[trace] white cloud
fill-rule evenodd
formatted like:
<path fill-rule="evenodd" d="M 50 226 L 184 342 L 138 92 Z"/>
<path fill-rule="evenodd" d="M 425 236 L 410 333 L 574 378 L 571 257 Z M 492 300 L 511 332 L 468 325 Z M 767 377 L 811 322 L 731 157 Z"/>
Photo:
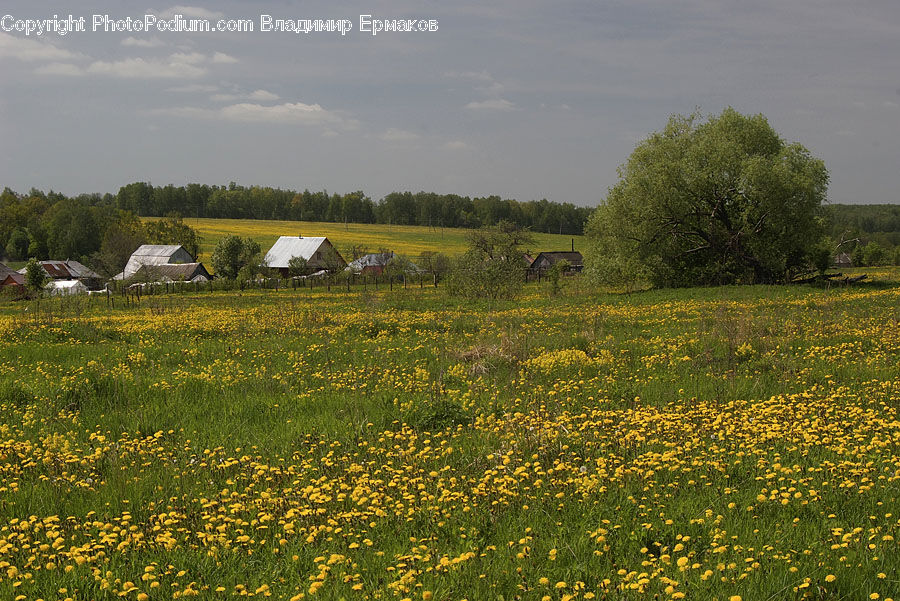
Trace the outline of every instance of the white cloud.
<path fill-rule="evenodd" d="M 487 70 L 480 71 L 465 71 L 461 72 L 453 71 L 445 72 L 443 76 L 459 79 L 473 81 L 472 89 L 486 99 L 479 101 L 473 101 L 464 106 L 468 110 L 491 110 L 506 111 L 516 109 L 515 105 L 511 102 L 502 98 L 504 86 L 493 77 Z"/>
<path fill-rule="evenodd" d="M 220 18 L 224 16 L 222 12 L 212 11 L 202 7 L 187 6 L 181 5 L 175 5 L 158 13 L 158 17 L 171 18 L 178 14 L 188 17 L 204 18 L 211 19 Z"/>
<path fill-rule="evenodd" d="M 193 84 L 182 86 L 178 86 L 167 88 L 165 91 L 183 93 L 210 93 L 219 90 L 218 86 L 213 85 Z"/>
<path fill-rule="evenodd" d="M 157 60 L 146 60 L 142 58 L 131 58 L 118 61 L 96 61 L 87 68 L 87 73 L 123 78 L 135 79 L 140 78 L 144 79 L 165 78 L 189 78 L 202 76 L 206 73 L 206 69 L 187 62 L 181 62 L 174 60 L 161 61 Z"/>
<path fill-rule="evenodd" d="M 214 102 L 233 102 L 241 98 L 239 96 L 234 94 L 224 93 L 218 93 L 210 96 L 210 100 Z"/>
<path fill-rule="evenodd" d="M 513 110 L 517 107 L 511 102 L 501 98 L 497 98 L 480 101 L 474 101 L 467 104 L 464 108 L 471 110 L 487 110 L 506 111 Z"/>
<path fill-rule="evenodd" d="M 391 128 L 379 136 L 383 140 L 389 142 L 408 142 L 413 141 L 419 138 L 418 134 L 409 131 L 393 128 Z"/>
<path fill-rule="evenodd" d="M 263 89 L 258 89 L 251 93 L 248 97 L 249 99 L 259 101 L 274 101 L 279 99 L 278 95 Z"/>
<path fill-rule="evenodd" d="M 471 71 L 465 71 L 461 72 L 457 71 L 448 71 L 443 73 L 444 77 L 460 79 L 465 79 L 478 81 L 493 82 L 494 80 L 490 73 L 485 70 L 479 72 Z"/>
<path fill-rule="evenodd" d="M 243 99 L 264 102 L 271 102 L 279 99 L 279 96 L 266 90 L 258 89 L 251 93 L 240 93 L 236 92 L 226 93 L 218 93 L 210 96 L 210 100 L 217 102 L 232 102 Z"/>
<path fill-rule="evenodd" d="M 213 63 L 222 64 L 230 64 L 237 63 L 239 60 L 227 54 L 220 52 L 215 52 L 211 59 Z"/>
<path fill-rule="evenodd" d="M 298 125 L 326 125 L 332 128 L 353 129 L 359 124 L 354 120 L 345 118 L 337 113 L 325 109 L 318 104 L 306 104 L 297 102 L 274 105 L 263 105 L 255 103 L 238 103 L 219 108 L 181 107 L 154 110 L 153 114 L 195 118 L 213 119 L 236 122 L 289 124 Z"/>
<path fill-rule="evenodd" d="M 195 52 L 191 53 L 175 53 L 170 56 L 170 61 L 174 63 L 183 63 L 195 65 L 206 61 L 207 57 L 200 53 Z"/>
<path fill-rule="evenodd" d="M 39 67 L 35 69 L 34 73 L 41 75 L 66 76 L 78 76 L 84 74 L 84 70 L 76 64 L 67 63 L 53 62 Z"/>
<path fill-rule="evenodd" d="M 79 55 L 44 42 L 18 37 L 0 32 L 0 58 L 13 58 L 23 61 L 58 61 L 78 58 Z"/>
<path fill-rule="evenodd" d="M 153 37 L 148 39 L 129 36 L 122 40 L 121 44 L 125 46 L 134 47 L 151 48 L 164 46 L 164 43 L 159 38 Z"/>
<path fill-rule="evenodd" d="M 268 106 L 252 103 L 241 103 L 225 107 L 220 111 L 226 119 L 241 121 L 306 124 L 330 123 L 335 124 L 342 123 L 343 119 L 335 114 L 324 109 L 319 104 L 288 103 Z"/>
<path fill-rule="evenodd" d="M 451 150 L 460 150 L 468 148 L 468 145 L 464 141 L 460 140 L 453 140 L 446 143 L 444 147 Z"/>
<path fill-rule="evenodd" d="M 216 62 L 215 55 L 207 55 L 195 52 L 189 53 L 180 52 L 163 59 L 128 58 L 116 61 L 95 61 L 85 69 L 80 69 L 72 65 L 65 69 L 59 66 L 38 71 L 45 74 L 56 69 L 55 74 L 66 75 L 91 74 L 130 79 L 185 78 L 201 77 L 207 73 L 207 64 Z M 189 85 L 181 88 L 171 88 L 170 91 L 193 92 L 213 92 L 217 90 L 216 86 Z"/>

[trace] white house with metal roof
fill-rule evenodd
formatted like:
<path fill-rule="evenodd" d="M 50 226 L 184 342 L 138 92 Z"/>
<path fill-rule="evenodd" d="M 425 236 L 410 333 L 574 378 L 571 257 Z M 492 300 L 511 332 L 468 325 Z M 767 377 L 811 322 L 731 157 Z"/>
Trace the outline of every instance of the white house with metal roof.
<path fill-rule="evenodd" d="M 123 272 L 113 277 L 118 280 L 128 279 L 136 274 L 142 266 L 148 266 L 172 264 L 193 263 L 194 259 L 182 245 L 158 245 L 146 244 L 140 246 L 130 257 Z"/>
<path fill-rule="evenodd" d="M 270 268 L 278 269 L 283 277 L 287 277 L 289 273 L 289 263 L 292 258 L 299 257 L 303 258 L 307 263 L 308 268 L 312 271 L 322 269 L 342 268 L 347 264 L 332 243 L 325 237 L 281 236 L 265 255 L 264 262 Z M 332 254 L 336 259 L 337 264 L 328 256 Z"/>

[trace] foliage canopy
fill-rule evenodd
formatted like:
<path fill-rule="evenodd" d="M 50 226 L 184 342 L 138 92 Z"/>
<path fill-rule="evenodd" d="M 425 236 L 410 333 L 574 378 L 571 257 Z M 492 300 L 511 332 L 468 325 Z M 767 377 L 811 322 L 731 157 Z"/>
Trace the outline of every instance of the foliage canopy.
<path fill-rule="evenodd" d="M 259 244 L 251 239 L 230 235 L 220 240 L 217 244 L 211 258 L 211 262 L 216 275 L 230 280 L 237 279 L 241 271 L 247 267 L 253 267 L 258 263 L 261 250 Z"/>
<path fill-rule="evenodd" d="M 589 220 L 586 230 L 590 240 L 585 259 L 585 269 L 599 281 L 630 285 L 642 280 L 657 286 L 675 286 L 781 282 L 810 266 L 810 256 L 822 237 L 821 207 L 826 195 L 828 176 L 824 163 L 799 144 L 785 144 L 763 115 L 745 116 L 730 108 L 702 123 L 699 114 L 671 116 L 666 128 L 643 141 L 619 170 L 620 179 Z"/>

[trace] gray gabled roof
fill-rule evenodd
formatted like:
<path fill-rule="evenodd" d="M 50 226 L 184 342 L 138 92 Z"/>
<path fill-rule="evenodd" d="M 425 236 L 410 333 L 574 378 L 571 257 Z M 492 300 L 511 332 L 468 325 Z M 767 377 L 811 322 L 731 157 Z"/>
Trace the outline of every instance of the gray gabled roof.
<path fill-rule="evenodd" d="M 131 254 L 135 256 L 171 257 L 177 253 L 179 249 L 183 249 L 182 245 L 160 245 L 146 244 L 141 246 Z"/>
<path fill-rule="evenodd" d="M 358 273 L 362 272 L 366 267 L 378 267 L 385 268 L 396 258 L 401 257 L 392 251 L 382 253 L 377 253 L 365 255 L 349 263 L 346 269 Z M 405 266 L 412 272 L 419 272 L 423 271 L 422 269 L 410 261 L 407 261 Z"/>
<path fill-rule="evenodd" d="M 348 264 L 348 269 L 358 272 L 367 267 L 372 267 L 376 266 L 385 267 L 394 257 L 394 252 L 386 252 L 384 253 L 377 253 L 365 255 L 354 260 Z"/>
<path fill-rule="evenodd" d="M 266 266 L 274 268 L 288 268 L 290 260 L 295 257 L 301 257 L 309 262 L 313 258 L 316 251 L 318 251 L 327 240 L 327 237 L 307 237 L 281 236 L 270 249 L 266 254 L 264 259 Z"/>
<path fill-rule="evenodd" d="M 45 272 L 50 277 L 55 280 L 80 279 L 101 279 L 98 274 L 79 262 L 74 260 L 68 259 L 64 261 L 52 260 L 43 260 L 39 262 Z M 23 275 L 27 273 L 27 266 L 17 272 Z"/>
<path fill-rule="evenodd" d="M 204 281 L 209 279 L 210 275 L 202 263 L 185 263 L 181 264 L 165 264 L 143 265 L 134 276 L 139 279 L 155 280 L 161 282 L 172 281 L 192 281 L 198 276 L 202 276 Z"/>
<path fill-rule="evenodd" d="M 18 274 L 17 271 L 10 268 L 6 265 L 0 262 L 0 279 L 4 279 L 8 275 L 14 274 Z"/>
<path fill-rule="evenodd" d="M 116 275 L 114 279 L 126 279 L 131 277 L 137 273 L 141 266 L 146 265 L 159 265 L 173 263 L 189 263 L 195 260 L 182 245 L 141 245 L 130 257 L 122 273 Z"/>
<path fill-rule="evenodd" d="M 555 252 L 542 252 L 537 255 L 531 265 L 538 265 L 543 258 L 551 265 L 563 260 L 567 261 L 574 267 L 583 265 L 583 261 L 582 254 L 577 251 L 559 251 Z"/>

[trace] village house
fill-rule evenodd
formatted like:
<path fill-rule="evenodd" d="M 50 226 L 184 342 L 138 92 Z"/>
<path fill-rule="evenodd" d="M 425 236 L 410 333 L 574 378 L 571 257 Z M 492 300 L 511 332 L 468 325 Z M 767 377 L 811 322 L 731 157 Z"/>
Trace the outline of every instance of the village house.
<path fill-rule="evenodd" d="M 542 272 L 547 270 L 558 263 L 565 261 L 569 264 L 568 271 L 581 271 L 583 268 L 583 259 L 581 253 L 577 251 L 561 251 L 557 252 L 541 252 L 535 258 L 530 267 L 532 271 L 536 272 L 540 271 Z"/>
<path fill-rule="evenodd" d="M 202 263 L 196 262 L 190 263 L 171 264 L 151 265 L 142 265 L 134 275 L 133 279 L 145 282 L 205 282 L 211 279 L 211 276 Z"/>
<path fill-rule="evenodd" d="M 282 277 L 288 277 L 291 258 L 300 257 L 306 261 L 308 271 L 344 269 L 346 262 L 329 240 L 324 237 L 281 236 L 265 255 L 264 262 L 267 267 L 278 270 Z"/>
<path fill-rule="evenodd" d="M 60 261 L 56 260 L 44 260 L 38 262 L 52 282 L 65 281 L 78 281 L 82 283 L 85 289 L 99 289 L 102 285 L 103 280 L 101 276 L 84 265 L 77 261 L 71 260 Z M 28 268 L 22 268 L 17 272 L 24 276 Z"/>
<path fill-rule="evenodd" d="M 0 262 L 0 288 L 8 288 L 6 287 L 24 289 L 24 275 L 19 273 Z"/>
<path fill-rule="evenodd" d="M 131 256 L 122 272 L 114 276 L 114 280 L 124 280 L 133 277 L 144 266 L 152 266 L 194 263 L 194 258 L 182 245 L 158 245 L 146 244 L 140 246 Z"/>
<path fill-rule="evenodd" d="M 368 254 L 358 258 L 350 262 L 346 269 L 356 274 L 379 276 L 383 274 L 385 270 L 392 261 L 401 259 L 401 257 L 392 251 L 378 253 Z M 411 262 L 404 261 L 405 266 L 409 271 L 417 273 L 423 270 Z"/>

